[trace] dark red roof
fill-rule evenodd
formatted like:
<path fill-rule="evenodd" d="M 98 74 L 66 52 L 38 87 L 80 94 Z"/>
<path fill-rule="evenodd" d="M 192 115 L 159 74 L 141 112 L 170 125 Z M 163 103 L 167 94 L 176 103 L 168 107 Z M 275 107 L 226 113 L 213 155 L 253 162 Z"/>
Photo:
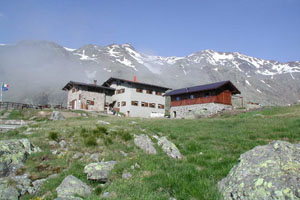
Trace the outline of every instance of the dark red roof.
<path fill-rule="evenodd" d="M 199 92 L 203 91 L 214 90 L 222 87 L 228 84 L 230 87 L 231 92 L 234 94 L 240 94 L 241 92 L 229 81 L 221 81 L 223 82 L 219 82 L 210 84 L 196 86 L 184 88 L 173 90 L 165 94 L 165 96 L 169 96 L 183 94 L 188 93 Z"/>

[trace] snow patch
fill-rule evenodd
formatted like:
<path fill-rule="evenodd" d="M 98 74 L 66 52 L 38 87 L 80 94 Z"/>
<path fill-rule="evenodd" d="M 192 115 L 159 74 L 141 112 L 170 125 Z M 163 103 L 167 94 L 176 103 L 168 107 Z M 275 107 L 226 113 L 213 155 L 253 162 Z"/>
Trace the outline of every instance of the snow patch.
<path fill-rule="evenodd" d="M 250 86 L 252 86 L 248 80 L 245 80 L 246 83 Z"/>
<path fill-rule="evenodd" d="M 263 93 L 258 89 L 255 90 L 258 91 L 259 93 Z"/>
<path fill-rule="evenodd" d="M 76 49 L 69 48 L 65 47 L 62 47 L 66 50 L 72 52 L 76 50 Z"/>

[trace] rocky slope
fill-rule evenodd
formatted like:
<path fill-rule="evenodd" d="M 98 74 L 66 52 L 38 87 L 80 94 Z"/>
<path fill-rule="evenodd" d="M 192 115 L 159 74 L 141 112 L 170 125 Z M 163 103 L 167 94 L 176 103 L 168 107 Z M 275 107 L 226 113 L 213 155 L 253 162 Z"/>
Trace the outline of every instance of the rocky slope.
<path fill-rule="evenodd" d="M 259 59 L 236 52 L 232 53 L 224 53 L 211 50 L 205 50 L 183 57 L 165 57 L 148 55 L 138 52 L 129 44 L 124 44 L 120 45 L 114 44 L 102 47 L 97 45 L 86 45 L 78 49 L 71 49 L 64 47 L 52 42 L 42 41 L 23 41 L 13 45 L 0 45 L 0 80 L 7 82 L 11 85 L 10 90 L 5 93 L 5 100 L 9 100 L 36 103 L 61 103 L 65 101 L 65 93 L 60 90 L 69 80 L 89 82 L 96 78 L 100 83 L 112 76 L 130 79 L 135 75 L 138 77 L 138 81 L 163 85 L 176 89 L 177 88 L 202 84 L 225 80 L 231 80 L 240 90 L 247 101 L 258 102 L 267 105 L 283 105 L 297 102 L 300 97 L 300 87 L 299 83 L 300 75 L 300 61 L 284 63 L 275 61 Z"/>

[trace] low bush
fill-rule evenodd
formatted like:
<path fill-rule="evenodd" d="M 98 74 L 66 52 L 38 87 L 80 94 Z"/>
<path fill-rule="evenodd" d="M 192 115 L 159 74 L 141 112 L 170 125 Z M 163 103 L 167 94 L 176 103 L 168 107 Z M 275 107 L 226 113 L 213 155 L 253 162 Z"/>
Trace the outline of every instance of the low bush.
<path fill-rule="evenodd" d="M 84 141 L 84 142 L 87 147 L 92 146 L 96 146 L 97 145 L 97 141 L 96 137 L 92 136 L 87 137 Z"/>
<path fill-rule="evenodd" d="M 57 141 L 58 139 L 59 134 L 57 132 L 53 132 L 53 131 L 49 133 L 48 137 L 52 140 Z"/>

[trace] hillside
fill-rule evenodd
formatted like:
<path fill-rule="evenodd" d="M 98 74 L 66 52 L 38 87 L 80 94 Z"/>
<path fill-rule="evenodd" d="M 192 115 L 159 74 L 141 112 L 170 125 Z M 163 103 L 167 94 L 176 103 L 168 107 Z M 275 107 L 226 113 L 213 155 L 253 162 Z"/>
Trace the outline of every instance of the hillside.
<path fill-rule="evenodd" d="M 65 93 L 60 89 L 70 80 L 85 82 L 91 82 L 96 78 L 100 84 L 110 77 L 118 77 L 131 80 L 133 76 L 137 76 L 139 82 L 161 85 L 175 89 L 190 86 L 228 80 L 232 81 L 242 93 L 246 101 L 257 102 L 266 105 L 285 105 L 297 102 L 300 98 L 300 65 L 299 61 L 283 63 L 251 57 L 238 52 L 219 52 L 211 50 L 204 50 L 182 57 L 166 57 L 150 55 L 139 52 L 129 44 L 114 44 L 106 46 L 101 46 L 92 44 L 86 45 L 78 49 L 71 49 L 52 42 L 44 41 L 22 41 L 14 45 L 0 45 L 0 80 L 10 84 L 10 90 L 4 93 L 4 100 L 38 104 L 57 104 L 66 103 Z"/>
<path fill-rule="evenodd" d="M 272 107 L 257 111 L 242 113 L 226 113 L 219 117 L 203 119 L 186 120 L 125 118 L 105 116 L 99 116 L 95 113 L 75 112 L 63 112 L 67 119 L 60 121 L 47 120 L 51 111 L 39 111 L 35 110 L 13 111 L 5 115 L 10 119 L 31 119 L 32 123 L 26 127 L 0 134 L 0 140 L 27 138 L 34 145 L 40 148 L 42 152 L 30 154 L 24 166 L 17 171 L 19 175 L 28 173 L 31 180 L 38 180 L 56 174 L 43 183 L 41 190 L 38 194 L 34 195 L 25 194 L 21 199 L 30 199 L 44 196 L 45 199 L 54 199 L 56 195 L 56 189 L 67 175 L 73 175 L 96 190 L 86 199 L 97 199 L 101 196 L 109 194 L 111 199 L 168 199 L 172 197 L 178 199 L 220 199 L 216 186 L 217 182 L 227 175 L 229 171 L 237 162 L 240 155 L 258 145 L 267 144 L 274 140 L 282 140 L 297 144 L 300 139 L 300 105 L 288 107 Z M 109 161 L 113 160 L 117 162 L 110 174 L 106 185 L 95 181 L 87 180 L 84 167 L 95 160 Z M 170 159 L 156 143 L 155 135 L 160 136 L 165 136 L 176 145 L 183 156 L 183 160 Z M 142 134 L 148 135 L 155 144 L 157 155 L 146 154 L 134 144 L 134 136 Z M 133 176 L 125 177 L 123 173 L 129 173 Z"/>

